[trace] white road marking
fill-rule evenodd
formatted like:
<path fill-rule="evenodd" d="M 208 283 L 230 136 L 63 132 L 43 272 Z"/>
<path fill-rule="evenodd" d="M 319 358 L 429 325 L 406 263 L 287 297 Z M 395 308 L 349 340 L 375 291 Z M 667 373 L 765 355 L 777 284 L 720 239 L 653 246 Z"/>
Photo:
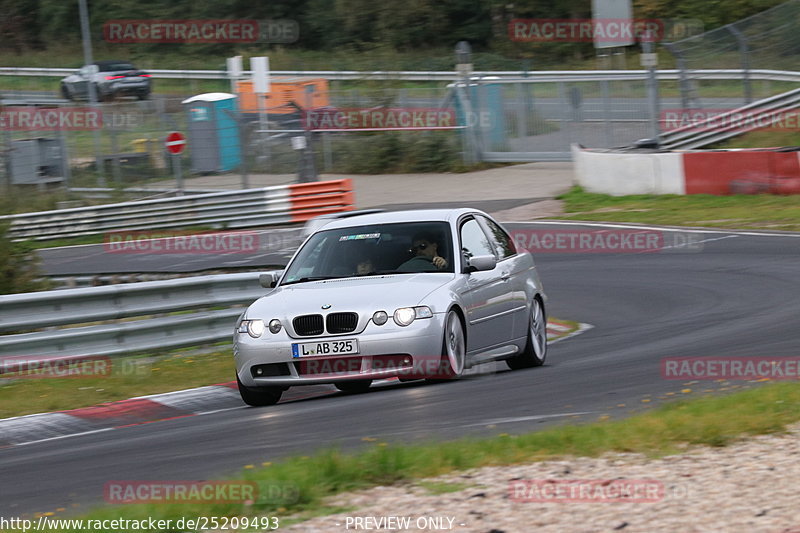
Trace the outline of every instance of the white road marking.
<path fill-rule="evenodd" d="M 702 229 L 690 227 L 683 228 L 677 227 L 638 225 L 633 224 L 613 223 L 569 221 L 508 221 L 503 223 L 504 225 L 515 224 L 540 225 L 555 225 L 578 226 L 601 227 L 635 229 L 667 231 L 672 232 L 699 233 L 710 233 L 734 235 L 757 236 L 786 237 L 800 238 L 800 232 L 772 233 L 737 230 L 713 229 Z"/>
<path fill-rule="evenodd" d="M 538 415 L 519 417 L 515 417 L 495 419 L 459 426 L 462 427 L 469 427 L 493 425 L 518 422 L 554 418 L 590 414 L 593 412 L 571 412 L 569 413 L 563 413 L 547 415 Z"/>
<path fill-rule="evenodd" d="M 72 437 L 110 431 L 116 428 L 102 428 L 104 429 L 91 430 L 78 433 L 68 434 L 53 437 L 31 441 L 28 441 L 16 444 L 12 444 L 12 446 L 21 446 L 40 443 L 50 441 L 62 439 Z"/>

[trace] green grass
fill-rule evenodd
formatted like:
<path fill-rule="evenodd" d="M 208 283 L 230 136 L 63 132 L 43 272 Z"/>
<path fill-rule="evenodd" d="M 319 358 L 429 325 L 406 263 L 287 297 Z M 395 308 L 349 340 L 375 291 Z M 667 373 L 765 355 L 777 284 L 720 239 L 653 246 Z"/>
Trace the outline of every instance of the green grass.
<path fill-rule="evenodd" d="M 287 517 L 303 517 L 341 510 L 324 507 L 324 499 L 338 493 L 397 483 L 416 483 L 435 492 L 461 489 L 435 481 L 419 484 L 418 480 L 476 467 L 522 463 L 571 456 L 598 456 L 607 452 L 637 452 L 652 457 L 681 452 L 691 445 L 725 446 L 747 435 L 777 433 L 800 419 L 800 386 L 795 382 L 768 385 L 726 396 L 713 396 L 673 403 L 623 420 L 559 427 L 534 433 L 518 435 L 502 435 L 490 438 L 466 438 L 444 443 L 402 445 L 376 441 L 357 452 L 347 453 L 335 448 L 326 449 L 309 456 L 292 457 L 274 464 L 248 465 L 228 479 L 255 482 L 260 489 L 259 496 L 246 503 L 160 504 L 109 506 L 89 512 L 83 519 L 156 517 L 176 519 L 183 516 L 279 516 L 285 526 Z"/>
<path fill-rule="evenodd" d="M 745 133 L 713 147 L 725 149 L 732 148 L 762 148 L 792 146 L 800 146 L 800 132 L 796 131 L 780 131 L 766 129 Z"/>
<path fill-rule="evenodd" d="M 172 351 L 166 355 L 111 358 L 110 372 L 96 376 L 59 378 L 33 378 L 19 379 L 0 385 L 0 419 L 15 416 L 83 407 L 145 395 L 154 394 L 231 381 L 235 376 L 231 349 L 219 347 L 213 353 L 193 354 L 194 350 L 188 349 Z"/>
<path fill-rule="evenodd" d="M 723 228 L 785 230 L 800 231 L 800 196 L 748 195 L 717 196 L 704 194 L 694 195 L 646 195 L 614 196 L 586 192 L 579 187 L 574 187 L 571 191 L 558 197 L 564 201 L 564 215 L 558 218 L 572 220 L 590 220 Z"/>

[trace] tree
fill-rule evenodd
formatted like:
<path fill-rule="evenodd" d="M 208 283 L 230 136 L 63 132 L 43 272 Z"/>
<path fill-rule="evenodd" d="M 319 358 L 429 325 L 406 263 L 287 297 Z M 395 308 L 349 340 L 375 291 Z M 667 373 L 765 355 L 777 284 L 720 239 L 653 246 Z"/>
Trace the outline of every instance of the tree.
<path fill-rule="evenodd" d="M 13 242 L 8 235 L 9 223 L 0 223 L 0 294 L 8 294 L 24 292 L 30 292 L 47 288 L 47 283 L 42 281 L 38 263 L 38 259 L 32 246 L 27 242 Z"/>

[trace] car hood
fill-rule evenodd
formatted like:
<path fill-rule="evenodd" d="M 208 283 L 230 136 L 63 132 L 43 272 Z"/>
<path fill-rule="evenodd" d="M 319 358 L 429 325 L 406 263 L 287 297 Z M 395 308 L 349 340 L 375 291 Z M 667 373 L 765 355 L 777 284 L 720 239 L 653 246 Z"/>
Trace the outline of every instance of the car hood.
<path fill-rule="evenodd" d="M 277 288 L 251 305 L 247 312 L 247 317 L 267 319 L 323 312 L 322 306 L 330 305 L 329 311 L 353 311 L 372 312 L 385 309 L 390 315 L 396 308 L 418 305 L 426 295 L 454 280 L 454 274 L 434 273 L 420 273 L 337 279 L 300 283 Z"/>

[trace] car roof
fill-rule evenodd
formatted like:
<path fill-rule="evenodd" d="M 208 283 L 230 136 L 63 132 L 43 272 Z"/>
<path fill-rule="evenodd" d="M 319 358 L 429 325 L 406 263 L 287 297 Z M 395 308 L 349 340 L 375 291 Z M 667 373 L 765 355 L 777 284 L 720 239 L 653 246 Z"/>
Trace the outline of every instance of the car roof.
<path fill-rule="evenodd" d="M 427 221 L 434 222 L 438 221 L 443 222 L 451 222 L 456 220 L 462 215 L 468 213 L 487 214 L 479 210 L 468 208 L 457 208 L 453 209 L 422 209 L 398 211 L 390 211 L 366 214 L 333 220 L 319 229 L 334 229 L 352 227 L 375 224 L 413 222 L 422 222 Z"/>

